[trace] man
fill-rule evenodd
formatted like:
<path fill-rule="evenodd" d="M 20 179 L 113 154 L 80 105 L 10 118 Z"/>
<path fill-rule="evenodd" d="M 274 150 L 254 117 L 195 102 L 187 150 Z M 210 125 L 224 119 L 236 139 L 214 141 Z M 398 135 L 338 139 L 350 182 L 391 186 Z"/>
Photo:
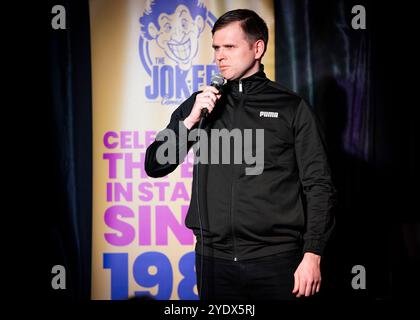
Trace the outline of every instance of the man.
<path fill-rule="evenodd" d="M 321 279 L 320 262 L 326 242 L 333 228 L 334 222 L 331 211 L 335 193 L 322 139 L 313 113 L 304 100 L 296 94 L 269 80 L 264 74 L 261 60 L 267 48 L 268 30 L 265 22 L 252 10 L 239 9 L 227 12 L 216 21 L 212 30 L 215 61 L 226 82 L 221 93 L 216 87 L 205 87 L 203 91 L 195 93 L 176 109 L 166 130 L 173 130 L 175 139 L 171 142 L 177 149 L 177 162 L 162 164 L 157 160 L 158 149 L 165 141 L 158 139 L 148 147 L 145 160 L 145 170 L 151 177 L 160 177 L 172 172 L 185 157 L 185 152 L 179 151 L 190 149 L 192 142 L 185 139 L 179 141 L 180 130 L 190 131 L 197 128 L 203 107 L 209 111 L 204 128 L 210 135 L 216 130 L 264 130 L 264 146 L 261 152 L 264 157 L 263 171 L 253 175 L 246 174 L 247 163 L 201 164 L 195 165 L 191 202 L 185 225 L 192 229 L 197 238 L 196 251 L 197 282 L 201 299 L 292 299 L 296 297 L 310 296 L 320 291 Z M 244 148 L 251 148 L 255 155 L 258 146 L 244 143 Z M 210 153 L 220 146 L 215 144 L 209 147 Z M 235 146 L 229 145 L 227 152 L 232 154 Z"/>

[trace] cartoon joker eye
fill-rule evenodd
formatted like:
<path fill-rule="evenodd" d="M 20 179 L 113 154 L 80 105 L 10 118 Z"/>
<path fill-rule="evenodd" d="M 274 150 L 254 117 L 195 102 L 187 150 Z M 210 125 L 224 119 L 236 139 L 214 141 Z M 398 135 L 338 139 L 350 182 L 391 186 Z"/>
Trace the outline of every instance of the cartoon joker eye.
<path fill-rule="evenodd" d="M 183 18 L 181 23 L 183 28 L 183 29 L 187 30 L 188 28 L 188 20 L 184 18 L 184 20 Z"/>
<path fill-rule="evenodd" d="M 163 30 L 167 33 L 171 31 L 172 27 L 169 23 L 166 23 L 163 28 L 165 29 Z"/>

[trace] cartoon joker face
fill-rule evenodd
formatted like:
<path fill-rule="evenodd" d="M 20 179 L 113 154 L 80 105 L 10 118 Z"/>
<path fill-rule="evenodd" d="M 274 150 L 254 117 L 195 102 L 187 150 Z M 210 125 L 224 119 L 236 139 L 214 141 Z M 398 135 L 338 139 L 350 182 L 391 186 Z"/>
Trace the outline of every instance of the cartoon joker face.
<path fill-rule="evenodd" d="M 196 55 L 198 50 L 198 38 L 204 27 L 204 19 L 199 15 L 193 20 L 188 8 L 184 5 L 179 5 L 176 9 L 174 13 L 170 15 L 165 13 L 160 14 L 158 19 L 159 25 L 159 31 L 156 27 L 154 23 L 150 23 L 148 27 L 149 34 L 156 40 L 159 47 L 163 49 L 166 55 L 171 59 L 178 63 L 180 68 L 184 70 L 191 68 L 192 60 Z"/>

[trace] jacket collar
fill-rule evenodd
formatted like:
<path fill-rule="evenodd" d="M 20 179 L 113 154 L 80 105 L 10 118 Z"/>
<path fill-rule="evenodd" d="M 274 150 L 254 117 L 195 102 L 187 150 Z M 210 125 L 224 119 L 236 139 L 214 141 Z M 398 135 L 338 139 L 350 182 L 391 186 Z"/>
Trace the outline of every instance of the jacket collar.
<path fill-rule="evenodd" d="M 244 94 L 254 94 L 260 92 L 269 80 L 264 72 L 264 67 L 261 63 L 259 71 L 245 78 L 232 80 L 228 81 L 226 85 L 229 90 L 233 95 Z"/>

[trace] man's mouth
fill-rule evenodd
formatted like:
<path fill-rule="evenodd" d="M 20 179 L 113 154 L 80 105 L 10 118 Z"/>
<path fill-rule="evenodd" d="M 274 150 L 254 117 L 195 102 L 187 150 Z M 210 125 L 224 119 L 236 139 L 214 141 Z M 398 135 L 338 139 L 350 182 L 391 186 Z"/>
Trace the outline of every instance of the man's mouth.
<path fill-rule="evenodd" d="M 167 43 L 170 50 L 176 58 L 180 59 L 181 60 L 186 60 L 190 57 L 191 51 L 191 41 L 189 37 L 187 40 L 182 43 L 177 42 L 172 40 L 171 41 Z"/>

